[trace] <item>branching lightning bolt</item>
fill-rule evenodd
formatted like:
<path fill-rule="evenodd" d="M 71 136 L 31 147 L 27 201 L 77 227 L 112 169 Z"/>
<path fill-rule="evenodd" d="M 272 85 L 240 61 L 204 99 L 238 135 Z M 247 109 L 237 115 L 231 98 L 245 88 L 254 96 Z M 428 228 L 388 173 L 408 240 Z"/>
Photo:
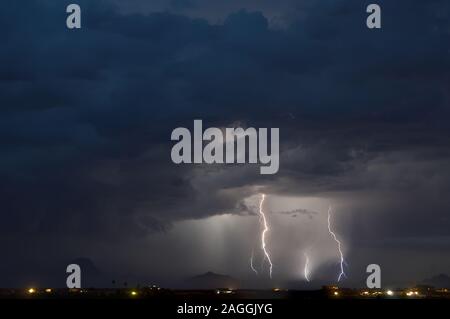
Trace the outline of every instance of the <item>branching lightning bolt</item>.
<path fill-rule="evenodd" d="M 345 262 L 343 253 L 341 247 L 341 243 L 337 238 L 336 234 L 332 231 L 331 226 L 331 205 L 328 210 L 328 230 L 332 237 L 333 237 L 337 244 L 338 249 L 340 256 L 340 272 L 338 278 L 338 282 L 341 280 L 342 276 L 346 276 L 345 272 L 344 271 L 344 264 Z"/>
<path fill-rule="evenodd" d="M 304 253 L 305 259 L 304 274 L 305 280 L 309 282 L 310 281 L 309 276 L 309 258 L 307 254 L 308 253 Z"/>
<path fill-rule="evenodd" d="M 264 229 L 263 230 L 261 234 L 261 247 L 264 253 L 264 257 L 268 262 L 270 267 L 269 268 L 269 275 L 271 279 L 272 277 L 272 270 L 273 266 L 269 253 L 266 248 L 266 234 L 269 230 L 265 214 L 263 211 L 263 205 L 265 198 L 265 194 L 262 194 L 261 200 L 260 202 L 259 211 Z"/>
<path fill-rule="evenodd" d="M 256 275 L 258 275 L 258 271 L 254 268 L 253 262 L 254 252 L 252 249 L 252 252 L 250 260 L 250 266 L 253 272 L 255 272 Z"/>

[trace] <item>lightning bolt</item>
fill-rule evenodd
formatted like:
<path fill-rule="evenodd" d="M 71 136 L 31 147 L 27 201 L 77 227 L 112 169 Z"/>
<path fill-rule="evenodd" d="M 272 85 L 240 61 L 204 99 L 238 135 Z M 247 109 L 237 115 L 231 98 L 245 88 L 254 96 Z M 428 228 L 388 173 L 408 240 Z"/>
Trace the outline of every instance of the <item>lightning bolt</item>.
<path fill-rule="evenodd" d="M 255 269 L 253 265 L 254 252 L 252 249 L 252 252 L 250 260 L 250 266 L 253 272 L 255 272 L 256 275 L 258 275 L 258 271 Z"/>
<path fill-rule="evenodd" d="M 340 272 L 338 278 L 338 283 L 341 279 L 343 275 L 344 276 L 346 277 L 346 275 L 344 271 L 344 264 L 345 262 L 343 253 L 341 247 L 341 243 L 337 238 L 336 234 L 332 231 L 331 226 L 331 205 L 328 210 L 328 230 L 331 235 L 334 239 L 336 241 L 338 250 L 340 255 Z"/>
<path fill-rule="evenodd" d="M 305 258 L 304 275 L 305 278 L 307 282 L 310 282 L 309 275 L 309 259 L 307 253 L 304 253 Z"/>
<path fill-rule="evenodd" d="M 271 279 L 272 277 L 272 272 L 273 266 L 269 253 L 266 248 L 266 234 L 269 230 L 265 214 L 263 211 L 263 205 L 265 198 L 265 194 L 262 194 L 261 200 L 260 202 L 259 211 L 261 218 L 262 223 L 264 228 L 261 234 L 261 247 L 264 253 L 264 257 L 268 262 L 270 267 L 269 270 L 269 275 Z"/>

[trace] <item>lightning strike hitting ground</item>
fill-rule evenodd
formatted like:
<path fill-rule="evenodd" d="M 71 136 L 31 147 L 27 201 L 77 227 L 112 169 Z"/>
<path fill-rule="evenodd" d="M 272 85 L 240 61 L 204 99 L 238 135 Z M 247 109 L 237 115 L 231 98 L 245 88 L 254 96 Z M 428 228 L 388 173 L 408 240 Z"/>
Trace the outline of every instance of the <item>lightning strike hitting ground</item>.
<path fill-rule="evenodd" d="M 261 234 L 261 247 L 264 253 L 264 256 L 267 260 L 269 264 L 270 268 L 269 269 L 269 275 L 271 279 L 272 277 L 272 270 L 273 266 L 269 253 L 266 248 L 266 233 L 270 230 L 268 226 L 265 214 L 263 211 L 263 205 L 265 198 L 265 194 L 262 194 L 261 200 L 260 202 L 259 211 L 264 229 L 263 230 Z"/>
<path fill-rule="evenodd" d="M 331 205 L 328 210 L 328 230 L 332 237 L 333 237 L 337 244 L 338 249 L 340 256 L 340 272 L 338 278 L 338 283 L 341 279 L 343 275 L 344 276 L 346 277 L 346 275 L 344 271 L 344 264 L 345 262 L 343 254 L 341 247 L 341 243 L 337 238 L 336 234 L 332 231 L 331 226 Z"/>
<path fill-rule="evenodd" d="M 304 253 L 305 258 L 304 275 L 305 278 L 307 282 L 310 282 L 309 275 L 309 259 L 307 253 Z"/>
<path fill-rule="evenodd" d="M 250 260 L 250 266 L 253 272 L 257 275 L 258 275 L 258 271 L 254 268 L 253 261 L 254 256 L 254 252 L 252 249 L 252 252 Z"/>

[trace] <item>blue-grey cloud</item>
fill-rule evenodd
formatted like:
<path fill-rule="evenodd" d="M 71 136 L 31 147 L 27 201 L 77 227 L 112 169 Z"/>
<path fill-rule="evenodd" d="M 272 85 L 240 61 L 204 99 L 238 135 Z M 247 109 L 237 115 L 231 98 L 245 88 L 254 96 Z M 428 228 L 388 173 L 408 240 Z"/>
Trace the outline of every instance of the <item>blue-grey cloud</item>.
<path fill-rule="evenodd" d="M 171 11 L 129 14 L 111 1 L 79 1 L 83 11 L 82 30 L 65 29 L 65 1 L 31 1 L 13 2 L 0 11 L 0 115 L 0 196 L 3 234 L 27 234 L 31 236 L 69 234 L 103 240 L 123 236 L 143 236 L 151 232 L 169 229 L 172 221 L 190 218 L 201 218 L 225 212 L 242 213 L 244 198 L 254 193 L 255 186 L 262 186 L 269 192 L 294 195 L 329 194 L 367 200 L 352 208 L 352 217 L 365 210 L 378 231 L 413 237 L 433 233 L 448 235 L 449 220 L 444 218 L 450 204 L 444 195 L 450 190 L 449 143 L 449 103 L 450 37 L 448 1 L 379 1 L 383 8 L 383 29 L 369 31 L 365 26 L 365 1 L 308 1 L 298 4 L 284 2 L 291 10 L 282 14 L 284 28 L 274 28 L 267 16 L 276 9 L 268 6 L 256 12 L 251 5 L 226 15 L 220 24 L 181 13 L 201 7 L 200 1 L 171 1 L 177 13 Z M 235 121 L 258 127 L 281 127 L 281 169 L 278 175 L 268 178 L 259 177 L 258 171 L 245 167 L 215 168 L 176 166 L 170 162 L 170 131 L 179 126 L 191 126 L 194 118 L 202 118 L 208 126 L 225 126 Z M 357 219 L 354 223 L 357 231 L 369 219 Z M 396 196 L 385 200 L 386 191 Z M 431 206 L 434 214 L 423 214 Z"/>

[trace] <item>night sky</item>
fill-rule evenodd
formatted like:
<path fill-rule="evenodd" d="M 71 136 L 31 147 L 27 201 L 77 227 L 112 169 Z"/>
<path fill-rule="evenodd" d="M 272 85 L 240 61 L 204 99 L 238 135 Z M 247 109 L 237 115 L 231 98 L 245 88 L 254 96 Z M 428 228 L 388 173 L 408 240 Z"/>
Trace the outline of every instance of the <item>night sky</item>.
<path fill-rule="evenodd" d="M 441 273 L 450 274 L 450 6 L 449 0 L 366 1 L 362 0 L 214 0 L 49 1 L 27 0 L 0 4 L 0 287 L 19 287 L 31 284 L 65 286 L 65 267 L 74 260 L 85 266 L 85 284 L 108 286 L 112 280 L 180 287 L 186 278 L 210 271 L 235 277 L 249 287 L 290 285 L 308 288 L 326 282 L 335 284 L 340 265 L 336 245 L 327 230 L 327 208 L 333 206 L 333 227 L 342 243 L 347 264 L 344 285 L 359 286 L 365 283 L 367 264 L 377 263 L 382 267 L 382 286 L 418 282 Z M 175 165 L 170 159 L 172 130 L 180 126 L 192 128 L 194 119 L 202 119 L 205 127 L 280 127 L 280 171 L 274 175 L 261 175 L 255 165 Z M 257 277 L 248 266 L 252 249 L 259 266 L 261 260 L 258 206 L 261 192 L 266 194 L 265 210 L 271 226 L 267 241 L 274 265 L 273 280 L 269 280 L 266 266 Z M 376 2 L 382 7 L 382 29 L 372 31 L 366 27 L 366 5 Z M 66 5 L 76 2 L 82 7 L 82 29 L 66 29 Z M 304 251 L 310 252 L 312 282 L 308 285 L 303 278 Z"/>

